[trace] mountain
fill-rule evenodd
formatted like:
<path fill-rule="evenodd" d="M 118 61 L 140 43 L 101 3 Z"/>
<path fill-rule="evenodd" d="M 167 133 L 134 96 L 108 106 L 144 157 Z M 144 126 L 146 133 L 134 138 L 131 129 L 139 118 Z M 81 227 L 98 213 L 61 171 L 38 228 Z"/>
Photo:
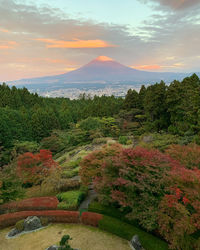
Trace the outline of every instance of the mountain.
<path fill-rule="evenodd" d="M 73 71 L 64 74 L 52 76 L 43 77 L 18 80 L 10 83 L 18 85 L 25 84 L 56 84 L 79 83 L 103 83 L 110 82 L 108 83 L 124 82 L 141 83 L 145 84 L 158 82 L 162 80 L 169 82 L 175 80 L 175 79 L 180 80 L 191 74 L 165 72 L 159 73 L 161 72 L 150 72 L 137 70 L 123 65 L 106 56 L 100 56 L 87 64 Z"/>
<path fill-rule="evenodd" d="M 82 92 L 92 95 L 106 95 L 125 96 L 128 89 L 130 88 L 139 89 L 142 84 L 146 85 L 155 83 L 163 80 L 167 83 L 169 83 L 176 79 L 177 80 L 181 80 L 186 77 L 192 74 L 181 73 L 163 72 L 150 72 L 137 70 L 123 65 L 106 56 L 100 56 L 87 64 L 73 71 L 63 74 L 59 75 L 42 77 L 18 80 L 16 81 L 8 82 L 9 85 L 15 85 L 20 88 L 25 86 L 28 90 L 32 92 L 36 92 L 40 95 L 54 97 L 68 97 L 72 99 L 77 98 Z"/>

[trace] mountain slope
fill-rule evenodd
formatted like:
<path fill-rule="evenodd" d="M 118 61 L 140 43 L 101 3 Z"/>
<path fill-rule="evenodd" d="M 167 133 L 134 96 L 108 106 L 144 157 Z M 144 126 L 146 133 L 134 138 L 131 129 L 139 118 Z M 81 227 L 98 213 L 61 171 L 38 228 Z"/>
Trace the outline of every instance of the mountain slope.
<path fill-rule="evenodd" d="M 128 81 L 133 83 L 143 83 L 143 84 L 159 82 L 159 81 L 163 80 L 167 82 L 170 82 L 176 79 L 181 81 L 185 77 L 191 74 L 180 73 L 162 72 L 163 73 L 155 72 L 150 72 L 137 70 L 123 65 L 115 61 L 110 58 L 103 56 L 101 56 L 76 70 L 63 74 L 59 75 L 43 77 L 26 79 L 10 82 L 12 84 L 18 85 L 33 84 L 48 84 L 53 85 L 79 83 L 117 83 L 124 82 Z"/>

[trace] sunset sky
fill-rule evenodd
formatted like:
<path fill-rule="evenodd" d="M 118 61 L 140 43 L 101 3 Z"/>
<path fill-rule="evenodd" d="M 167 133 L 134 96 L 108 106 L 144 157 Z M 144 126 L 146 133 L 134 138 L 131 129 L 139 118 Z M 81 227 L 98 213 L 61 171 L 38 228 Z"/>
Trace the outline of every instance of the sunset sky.
<path fill-rule="evenodd" d="M 123 64 L 137 69 L 153 71 L 200 72 L 200 0 L 93 0 L 37 0 L 33 1 L 29 0 L 0 0 L 0 82 L 4 81 L 41 76 L 59 74 L 73 70 L 87 63 L 98 56 L 108 56 L 118 61 Z"/>

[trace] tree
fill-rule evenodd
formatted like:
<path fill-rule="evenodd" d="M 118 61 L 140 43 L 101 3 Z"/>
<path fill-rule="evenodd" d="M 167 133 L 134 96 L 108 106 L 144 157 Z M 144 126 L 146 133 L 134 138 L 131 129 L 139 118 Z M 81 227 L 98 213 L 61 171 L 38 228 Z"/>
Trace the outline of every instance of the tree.
<path fill-rule="evenodd" d="M 166 151 L 167 154 L 171 156 L 174 160 L 176 160 L 182 164 L 184 166 L 189 169 L 193 169 L 197 168 L 200 169 L 200 146 L 195 144 L 191 144 L 187 145 L 170 145 L 168 149 Z"/>
<path fill-rule="evenodd" d="M 173 163 L 169 157 L 156 150 L 149 150 L 139 147 L 131 149 L 124 149 L 118 144 L 110 146 L 105 146 L 102 150 L 94 152 L 85 157 L 81 163 L 81 168 L 80 173 L 82 181 L 85 185 L 92 181 L 95 189 L 98 193 L 99 201 L 106 205 L 113 204 L 117 204 L 122 208 L 130 207 L 131 211 L 128 215 L 129 218 L 138 220 L 141 225 L 148 230 L 152 230 L 157 228 L 157 214 L 160 201 L 165 194 L 166 178 L 163 178 L 168 175 L 168 172 L 173 165 Z"/>
<path fill-rule="evenodd" d="M 56 168 L 57 168 L 57 164 L 52 158 L 52 153 L 48 150 L 40 150 L 40 152 L 36 154 L 35 154 L 28 152 L 23 154 L 18 157 L 17 164 L 17 173 L 18 175 L 22 180 L 24 184 L 28 183 L 36 185 L 41 184 L 44 179 L 48 176 L 49 176 L 52 171 Z"/>
<path fill-rule="evenodd" d="M 164 238 L 169 242 L 170 242 L 171 248 L 181 250 L 200 249 L 200 241 L 191 235 L 197 233 L 200 228 L 200 170 L 196 168 L 197 169 L 188 169 L 183 166 L 177 165 L 172 168 L 169 176 L 167 177 L 169 181 L 169 185 L 165 187 L 167 194 L 163 198 L 160 204 L 158 213 L 158 217 L 159 231 Z"/>
<path fill-rule="evenodd" d="M 166 99 L 166 91 L 167 87 L 163 81 L 162 80 L 159 84 L 157 83 L 148 87 L 145 94 L 144 101 L 144 107 L 145 115 L 147 119 L 147 128 L 152 131 L 153 130 L 159 132 L 162 130 L 167 129 L 169 125 L 169 117 L 167 112 Z"/>
<path fill-rule="evenodd" d="M 15 200 L 18 198 L 22 198 L 24 194 L 24 191 L 22 187 L 22 181 L 16 175 L 16 171 L 15 164 L 13 163 L 9 165 L 4 167 L 1 171 L 0 169 L 0 204 L 14 200 Z"/>
<path fill-rule="evenodd" d="M 124 103 L 124 108 L 128 110 L 132 109 L 133 108 L 139 108 L 140 106 L 139 95 L 137 91 L 133 89 L 134 90 L 129 89 L 125 98 Z"/>

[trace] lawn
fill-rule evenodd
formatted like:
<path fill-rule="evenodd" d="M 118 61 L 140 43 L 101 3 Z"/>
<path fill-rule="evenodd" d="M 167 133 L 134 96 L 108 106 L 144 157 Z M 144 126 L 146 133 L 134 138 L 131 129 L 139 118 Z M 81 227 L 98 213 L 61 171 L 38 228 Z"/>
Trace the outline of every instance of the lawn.
<path fill-rule="evenodd" d="M 23 235 L 16 238 L 10 239 L 6 239 L 5 237 L 9 230 L 8 228 L 0 231 L 0 250 L 44 250 L 49 246 L 53 244 L 57 244 L 60 240 L 63 235 L 68 234 L 73 238 L 70 243 L 73 248 L 77 248 L 83 250 L 130 250 L 130 247 L 127 241 L 123 239 L 111 234 L 92 227 L 80 225 L 66 224 L 53 224 L 46 228 L 36 232 Z"/>

